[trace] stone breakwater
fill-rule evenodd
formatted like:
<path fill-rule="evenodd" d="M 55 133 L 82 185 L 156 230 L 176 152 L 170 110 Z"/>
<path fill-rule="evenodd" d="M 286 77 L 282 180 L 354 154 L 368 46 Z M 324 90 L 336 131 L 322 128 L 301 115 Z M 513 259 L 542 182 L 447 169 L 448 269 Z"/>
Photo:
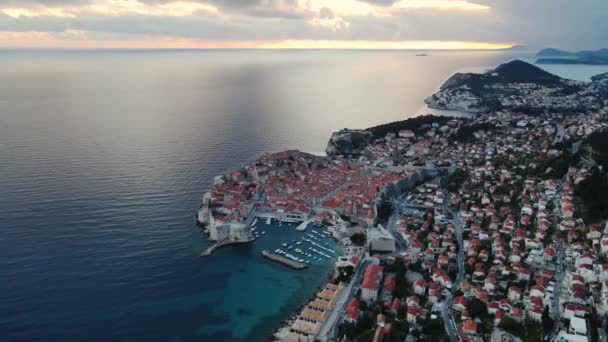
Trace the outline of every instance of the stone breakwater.
<path fill-rule="evenodd" d="M 297 261 L 291 260 L 287 258 L 272 252 L 265 250 L 261 251 L 261 255 L 269 259 L 280 263 L 288 266 L 292 268 L 300 270 L 300 269 L 304 269 L 308 267 L 308 265 Z"/>

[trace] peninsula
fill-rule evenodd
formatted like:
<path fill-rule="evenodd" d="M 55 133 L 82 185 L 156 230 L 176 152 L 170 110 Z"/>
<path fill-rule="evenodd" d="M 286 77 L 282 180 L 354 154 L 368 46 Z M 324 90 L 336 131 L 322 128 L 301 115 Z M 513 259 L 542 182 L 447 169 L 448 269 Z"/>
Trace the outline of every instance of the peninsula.
<path fill-rule="evenodd" d="M 606 75 L 598 75 L 590 82 L 567 81 L 523 62 L 513 61 L 485 74 L 456 74 L 428 101 L 439 107 L 453 109 L 474 109 L 478 113 L 472 118 L 425 116 L 361 130 L 342 129 L 331 134 L 325 158 L 293 150 L 263 155 L 239 170 L 216 177 L 213 187 L 205 196 L 197 219 L 214 241 L 251 242 L 256 219 L 302 222 L 297 229 L 304 231 L 309 223 L 321 225 L 343 245 L 343 255 L 336 258 L 332 278 L 305 306 L 274 333 L 273 339 L 281 341 L 433 341 L 539 340 L 592 341 L 605 328 L 608 317 L 608 194 L 608 97 Z M 264 256 L 299 270 L 305 268 L 303 262 L 264 250 Z M 308 234 L 318 253 L 324 253 L 320 231 Z"/>
<path fill-rule="evenodd" d="M 586 82 L 563 79 L 526 62 L 516 60 L 505 64 L 483 74 L 468 73 L 464 74 L 459 73 L 454 75 L 443 84 L 438 92 L 425 100 L 429 107 L 437 109 L 465 111 L 475 113 L 485 113 L 505 110 L 537 114 L 542 113 L 563 113 L 597 111 L 605 107 L 605 99 L 608 92 L 608 88 L 601 78 Z"/>
<path fill-rule="evenodd" d="M 571 64 L 594 65 L 608 65 L 608 49 L 601 49 L 593 51 L 582 51 L 574 52 L 564 51 L 550 48 L 542 50 L 537 53 L 538 60 L 535 62 L 538 64 Z"/>

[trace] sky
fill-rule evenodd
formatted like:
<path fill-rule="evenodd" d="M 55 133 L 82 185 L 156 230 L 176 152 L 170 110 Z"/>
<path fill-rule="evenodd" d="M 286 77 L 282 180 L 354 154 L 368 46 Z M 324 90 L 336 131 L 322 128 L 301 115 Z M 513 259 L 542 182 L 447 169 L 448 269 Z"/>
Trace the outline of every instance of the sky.
<path fill-rule="evenodd" d="M 495 49 L 518 45 L 537 47 L 551 47 L 575 50 L 608 47 L 608 0 L 0 0 L 0 48 L 274 48 L 395 49 Z"/>

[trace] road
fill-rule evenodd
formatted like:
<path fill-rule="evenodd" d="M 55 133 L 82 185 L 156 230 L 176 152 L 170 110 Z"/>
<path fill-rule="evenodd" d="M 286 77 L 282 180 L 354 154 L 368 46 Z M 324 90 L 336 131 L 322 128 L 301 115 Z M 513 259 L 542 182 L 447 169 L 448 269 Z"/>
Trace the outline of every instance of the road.
<path fill-rule="evenodd" d="M 367 259 L 363 259 L 357 266 L 351 279 L 350 283 L 345 286 L 336 301 L 329 316 L 324 322 L 317 336 L 321 341 L 328 341 L 337 340 L 337 329 L 340 322 L 342 321 L 346 306 L 351 298 L 355 295 L 356 289 L 355 285 L 360 283 L 365 270 L 371 261 Z"/>
<path fill-rule="evenodd" d="M 395 230 L 395 226 L 398 219 L 399 219 L 400 213 L 397 207 L 393 205 L 393 213 L 389 219 L 386 229 L 392 235 L 395 240 L 396 248 L 396 253 L 404 252 L 407 248 L 407 243 L 401 234 Z"/>
<path fill-rule="evenodd" d="M 552 302 L 550 308 L 551 316 L 554 322 L 554 338 L 556 338 L 560 328 L 561 311 L 559 305 L 560 298 L 563 280 L 564 280 L 565 272 L 564 247 L 562 238 L 560 238 L 555 240 L 556 254 L 556 264 L 555 283 Z M 558 200 L 561 196 L 562 188 L 567 176 L 567 174 L 561 181 L 556 192 L 553 202 L 555 207 L 554 214 L 554 219 L 556 222 L 561 215 L 560 204 Z"/>
<path fill-rule="evenodd" d="M 319 331 L 318 338 L 322 341 L 335 341 L 339 340 L 338 331 L 338 327 L 344 318 L 346 306 L 351 298 L 356 294 L 356 289 L 355 285 L 360 284 L 366 267 L 372 261 L 366 258 L 361 261 L 356 268 L 350 283 L 344 288 L 339 297 L 330 314 Z M 395 231 L 395 224 L 399 217 L 399 210 L 397 205 L 394 205 L 394 213 L 389 219 L 386 230 L 389 231 L 394 238 L 396 243 L 396 252 L 389 254 L 395 256 L 406 251 L 407 243 L 399 233 Z"/>
<path fill-rule="evenodd" d="M 446 203 L 444 207 L 450 214 L 453 218 L 452 222 L 455 229 L 455 233 L 458 245 L 457 263 L 458 269 L 457 277 L 448 296 L 445 301 L 442 310 L 442 317 L 445 329 L 450 339 L 450 341 L 455 342 L 459 340 L 457 327 L 452 315 L 452 311 L 451 309 L 454 303 L 454 298 L 456 293 L 459 289 L 461 281 L 465 278 L 464 255 L 464 249 L 462 235 L 462 227 L 458 216 Z M 450 198 L 449 194 L 446 190 L 446 198 Z"/>

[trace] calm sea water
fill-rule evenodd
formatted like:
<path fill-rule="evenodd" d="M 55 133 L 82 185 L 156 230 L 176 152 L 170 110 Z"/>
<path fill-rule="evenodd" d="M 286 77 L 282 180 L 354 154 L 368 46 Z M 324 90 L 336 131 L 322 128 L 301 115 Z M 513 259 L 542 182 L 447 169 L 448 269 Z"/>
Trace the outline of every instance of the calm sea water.
<path fill-rule="evenodd" d="M 193 221 L 202 193 L 210 187 L 213 176 L 238 167 L 263 152 L 294 148 L 314 152 L 323 150 L 331 130 L 347 127 L 360 128 L 413 116 L 431 92 L 454 71 L 465 68 L 496 65 L 515 56 L 496 52 L 433 52 L 427 57 L 415 57 L 415 52 L 221 51 L 170 52 L 0 52 L 0 281 L 0 341 L 71 341 L 96 340 L 143 341 L 260 341 L 268 338 L 284 317 L 299 307 L 325 278 L 329 265 L 319 265 L 299 273 L 261 259 L 259 249 L 272 247 L 298 233 L 267 227 L 267 236 L 252 246 L 224 249 L 204 260 L 198 255 L 207 244 Z"/>

